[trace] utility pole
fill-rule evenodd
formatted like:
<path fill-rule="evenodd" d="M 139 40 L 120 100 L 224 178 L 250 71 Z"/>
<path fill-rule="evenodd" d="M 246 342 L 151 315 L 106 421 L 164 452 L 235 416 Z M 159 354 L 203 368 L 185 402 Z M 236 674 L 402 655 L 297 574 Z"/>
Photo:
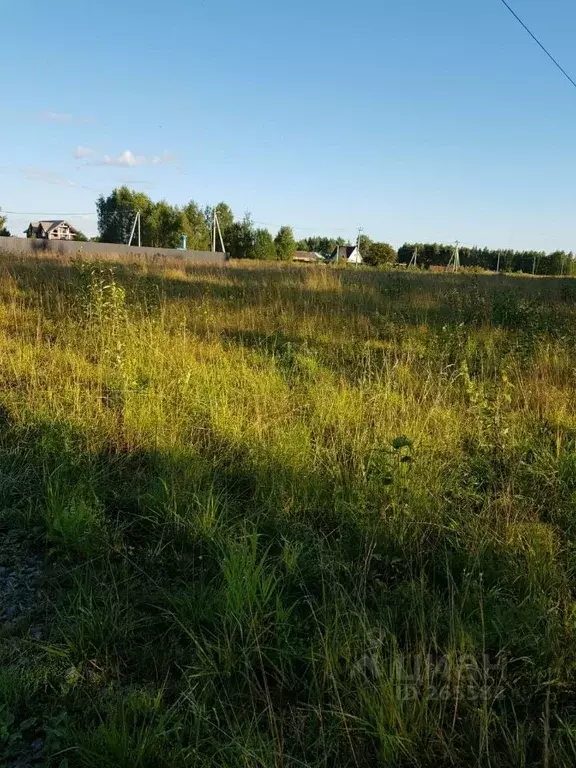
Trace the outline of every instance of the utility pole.
<path fill-rule="evenodd" d="M 408 267 L 417 267 L 418 246 L 416 246 L 409 262 Z"/>
<path fill-rule="evenodd" d="M 355 263 L 357 267 L 359 260 L 357 259 L 361 258 L 360 245 L 360 239 L 362 231 L 363 231 L 361 227 L 358 228 L 357 241 L 357 255 Z"/>
<path fill-rule="evenodd" d="M 500 267 L 501 256 L 501 252 L 499 249 L 498 254 L 497 263 L 496 272 L 499 273 Z"/>
<path fill-rule="evenodd" d="M 128 243 L 129 247 L 132 243 L 132 240 L 137 226 L 138 224 L 138 242 L 139 246 L 141 245 L 140 234 L 140 211 L 137 211 L 135 217 Z"/>
<path fill-rule="evenodd" d="M 214 213 L 214 218 L 220 240 L 222 251 L 224 253 L 226 252 L 222 234 L 219 222 L 216 211 Z M 214 244 L 215 242 L 215 234 L 214 236 Z"/>
<path fill-rule="evenodd" d="M 213 211 L 212 234 L 212 252 L 216 252 L 216 223 L 217 217 L 216 208 L 214 208 Z"/>
<path fill-rule="evenodd" d="M 455 241 L 455 244 L 452 256 L 451 257 L 447 266 L 447 270 L 452 267 L 452 271 L 457 272 L 460 266 L 459 249 L 459 241 Z"/>
<path fill-rule="evenodd" d="M 536 261 L 537 255 L 536 257 L 536 252 L 534 252 L 533 263 L 532 271 L 532 275 L 535 275 L 536 267 Z"/>

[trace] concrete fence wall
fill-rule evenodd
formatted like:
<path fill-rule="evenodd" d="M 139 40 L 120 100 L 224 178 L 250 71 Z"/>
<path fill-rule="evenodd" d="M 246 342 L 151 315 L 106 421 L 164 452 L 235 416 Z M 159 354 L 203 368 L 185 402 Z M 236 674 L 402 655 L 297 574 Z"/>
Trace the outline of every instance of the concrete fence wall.
<path fill-rule="evenodd" d="M 149 260 L 166 259 L 182 259 L 191 263 L 222 264 L 227 260 L 227 254 L 219 252 L 193 251 L 186 251 L 174 249 L 132 246 L 117 244 L 26 238 L 6 238 L 0 237 L 0 251 L 21 254 L 37 255 L 71 256 L 80 255 L 88 257 L 109 256 L 128 256 L 135 259 Z"/>

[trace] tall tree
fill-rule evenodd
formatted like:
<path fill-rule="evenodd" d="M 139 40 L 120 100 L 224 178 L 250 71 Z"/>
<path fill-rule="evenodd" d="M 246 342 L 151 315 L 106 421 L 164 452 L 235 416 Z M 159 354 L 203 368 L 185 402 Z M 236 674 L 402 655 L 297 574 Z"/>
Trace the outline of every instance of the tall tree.
<path fill-rule="evenodd" d="M 276 246 L 277 258 L 284 261 L 291 261 L 296 250 L 296 243 L 294 237 L 292 228 L 288 226 L 282 226 L 278 232 L 274 241 Z"/>
<path fill-rule="evenodd" d="M 273 260 L 277 258 L 276 248 L 273 237 L 267 229 L 257 229 L 254 235 L 254 243 L 252 253 L 252 258 L 259 260 Z"/>
<path fill-rule="evenodd" d="M 10 233 L 6 227 L 5 225 L 6 223 L 6 217 L 2 215 L 1 210 L 0 208 L 0 236 L 5 237 L 10 237 Z"/>
<path fill-rule="evenodd" d="M 234 222 L 228 231 L 228 242 L 225 242 L 227 251 L 233 259 L 253 258 L 254 242 L 255 235 L 253 223 L 250 215 L 248 212 L 242 221 L 238 221 Z"/>
<path fill-rule="evenodd" d="M 231 208 L 224 202 L 220 202 L 215 207 L 218 218 L 219 223 L 223 233 L 229 229 L 234 222 L 234 216 Z"/>
<path fill-rule="evenodd" d="M 190 201 L 183 209 L 184 220 L 183 221 L 183 234 L 187 234 L 187 248 L 190 250 L 210 250 L 211 245 L 210 232 L 204 213 L 195 201 Z"/>
<path fill-rule="evenodd" d="M 144 229 L 146 233 L 146 243 L 155 247 L 166 248 L 178 248 L 180 243 L 180 235 L 183 234 L 186 224 L 186 220 L 182 210 L 177 207 L 169 205 L 165 200 L 152 205 L 152 207 L 147 213 L 144 224 Z"/>
<path fill-rule="evenodd" d="M 369 252 L 371 246 L 373 242 L 369 236 L 362 234 L 359 238 L 359 246 L 361 255 L 365 259 Z"/>
<path fill-rule="evenodd" d="M 231 231 L 234 224 L 234 216 L 231 208 L 225 202 L 221 202 L 213 207 L 207 206 L 204 210 L 204 214 L 206 225 L 210 233 L 212 239 L 213 217 L 214 210 L 216 212 L 226 251 L 229 252 L 228 240 L 230 239 Z M 221 247 L 219 235 L 217 233 L 216 242 L 217 250 Z"/>
<path fill-rule="evenodd" d="M 101 194 L 96 203 L 98 218 L 98 229 L 101 242 L 127 244 L 128 242 L 136 214 L 140 210 L 143 226 L 150 214 L 154 203 L 143 193 L 134 191 L 125 186 L 113 190 L 111 194 L 106 198 Z M 150 243 L 150 236 L 149 232 L 143 232 L 143 245 Z"/>
<path fill-rule="evenodd" d="M 191 201 L 184 207 L 173 206 L 165 201 L 153 202 L 144 194 L 124 187 L 116 188 L 106 199 L 102 195 L 97 201 L 99 237 L 102 242 L 127 243 L 133 226 L 136 213 L 140 210 L 142 245 L 163 248 L 179 248 L 181 235 L 187 235 L 187 248 L 193 250 L 208 250 L 210 246 L 210 232 L 206 221 L 205 214 L 195 202 Z M 133 243 L 138 243 L 134 238 Z"/>

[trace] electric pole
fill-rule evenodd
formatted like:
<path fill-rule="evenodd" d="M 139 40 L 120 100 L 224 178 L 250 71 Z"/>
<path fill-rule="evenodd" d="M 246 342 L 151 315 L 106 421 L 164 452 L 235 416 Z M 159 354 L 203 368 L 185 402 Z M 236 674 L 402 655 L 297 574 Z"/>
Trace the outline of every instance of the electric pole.
<path fill-rule="evenodd" d="M 362 258 L 360 248 L 360 240 L 362 231 L 363 231 L 361 227 L 358 228 L 357 241 L 357 248 L 356 267 L 360 262 L 358 260 Z"/>
<path fill-rule="evenodd" d="M 459 247 L 460 244 L 459 241 L 455 241 L 455 243 L 452 255 L 447 266 L 448 271 L 451 267 L 453 272 L 457 272 L 460 266 Z"/>
<path fill-rule="evenodd" d="M 137 225 L 138 227 L 138 245 L 141 246 L 140 227 L 140 211 L 137 211 L 134 220 L 131 232 L 128 243 L 129 247 L 132 243 L 132 241 Z"/>
<path fill-rule="evenodd" d="M 218 217 L 216 212 L 215 210 L 214 215 L 215 225 L 217 229 L 220 240 L 221 248 L 222 248 L 222 252 L 225 253 L 225 247 L 221 230 Z M 216 235 L 214 233 L 214 245 L 215 243 L 215 239 Z M 215 251 L 215 246 L 214 249 Z"/>

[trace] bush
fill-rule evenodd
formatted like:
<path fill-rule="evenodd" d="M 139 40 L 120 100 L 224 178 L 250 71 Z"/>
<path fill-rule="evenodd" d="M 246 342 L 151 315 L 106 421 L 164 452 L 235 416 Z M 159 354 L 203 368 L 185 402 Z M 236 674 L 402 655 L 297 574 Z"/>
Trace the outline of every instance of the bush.
<path fill-rule="evenodd" d="M 390 244 L 381 242 L 373 242 L 370 245 L 366 254 L 363 254 L 363 258 L 365 263 L 370 266 L 381 266 L 387 264 L 392 264 L 396 262 L 397 258 L 397 254 L 394 248 Z"/>

